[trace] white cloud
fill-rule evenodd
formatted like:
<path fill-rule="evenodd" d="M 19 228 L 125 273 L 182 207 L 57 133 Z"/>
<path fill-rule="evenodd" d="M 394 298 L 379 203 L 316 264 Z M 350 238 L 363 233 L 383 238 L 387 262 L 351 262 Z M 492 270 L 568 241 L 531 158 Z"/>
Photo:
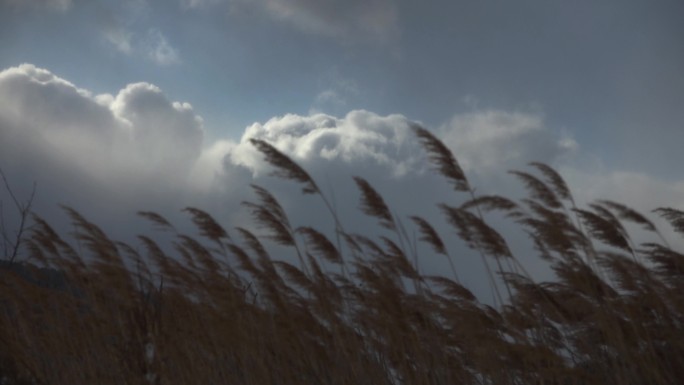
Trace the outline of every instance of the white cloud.
<path fill-rule="evenodd" d="M 303 164 L 318 168 L 330 163 L 347 164 L 351 169 L 370 164 L 397 177 L 401 177 L 412 171 L 417 171 L 416 164 L 422 156 L 418 143 L 414 140 L 410 128 L 411 121 L 400 115 L 392 115 L 383 117 L 368 111 L 358 110 L 348 113 L 343 119 L 324 114 L 316 114 L 309 116 L 302 116 L 290 114 L 280 117 L 273 118 L 264 124 L 256 123 L 247 128 L 233 155 L 234 162 L 248 166 L 257 172 L 261 172 L 264 166 L 254 158 L 252 146 L 248 143 L 248 138 L 257 138 L 265 140 Z"/>
<path fill-rule="evenodd" d="M 270 168 L 249 142 L 249 138 L 259 138 L 270 142 L 335 188 L 347 189 L 345 196 L 356 193 L 348 178 L 357 174 L 391 187 L 386 191 L 411 191 L 410 187 L 399 187 L 403 182 L 420 189 L 417 193 L 429 197 L 439 189 L 424 189 L 424 183 L 414 183 L 423 179 L 439 180 L 426 170 L 425 153 L 409 127 L 414 123 L 402 115 L 381 116 L 367 111 L 355 110 L 340 118 L 324 114 L 302 116 L 289 114 L 247 127 L 239 142 L 224 140 L 202 146 L 202 121 L 189 104 L 170 101 L 158 87 L 145 83 L 130 84 L 115 94 L 95 95 L 33 65 L 23 65 L 0 72 L 0 137 L 4 148 L 0 155 L 1 164 L 22 164 L 16 172 L 29 177 L 71 181 L 45 188 L 56 191 L 53 204 L 71 198 L 65 186 L 81 186 L 85 195 L 104 194 L 113 199 L 125 199 L 127 204 L 142 207 L 173 191 L 199 204 L 215 205 L 198 197 L 203 194 L 231 191 L 231 199 L 238 202 L 248 197 L 247 184 L 270 173 Z M 501 172 L 500 162 L 507 168 L 510 159 L 549 160 L 565 151 L 547 131 L 538 116 L 491 111 L 457 117 L 439 133 L 453 146 L 461 163 L 472 167 L 482 165 L 484 159 L 492 165 L 488 172 Z M 426 198 L 430 207 L 436 202 Z M 172 202 L 178 207 L 186 202 Z M 481 151 L 472 150 L 476 145 Z"/>
<path fill-rule="evenodd" d="M 233 0 L 233 7 L 238 9 L 245 6 L 256 7 L 275 19 L 289 24 L 306 32 L 340 38 L 357 38 L 375 41 L 385 41 L 392 37 L 397 31 L 398 25 L 398 11 L 394 0 L 353 0 L 349 1 L 335 0 L 326 1 L 304 0 Z"/>
<path fill-rule="evenodd" d="M 169 101 L 157 87 L 144 83 L 129 85 L 115 95 L 93 95 L 46 71 L 28 63 L 0 72 L 0 121 L 4 147 L 1 158 L 3 164 L 21 160 L 28 174 L 33 167 L 39 174 L 41 167 L 56 167 L 68 170 L 114 191 L 134 189 L 133 182 L 144 179 L 157 180 L 181 179 L 187 174 L 200 153 L 203 134 L 202 123 L 189 104 Z"/>
<path fill-rule="evenodd" d="M 410 128 L 414 122 L 401 115 L 382 116 L 359 109 L 340 117 L 322 114 L 303 116 L 289 114 L 248 126 L 239 141 L 221 140 L 203 146 L 202 120 L 188 103 L 172 102 L 158 87 L 147 83 L 130 84 L 116 93 L 96 95 L 30 63 L 0 71 L 0 166 L 12 182 L 22 185 L 38 182 L 36 210 L 53 222 L 57 202 L 72 205 L 112 234 L 134 234 L 149 230 L 142 221 L 132 226 L 133 214 L 138 209 L 156 210 L 173 220 L 179 220 L 178 210 L 189 205 L 205 209 L 227 226 L 249 226 L 250 221 L 238 203 L 253 199 L 249 183 L 265 185 L 280 199 L 294 224 L 308 224 L 324 230 L 331 229 L 332 220 L 317 197 L 302 196 L 296 184 L 266 177 L 272 170 L 248 141 L 251 137 L 268 141 L 308 170 L 332 201 L 348 230 L 368 234 L 380 231 L 374 221 L 358 213 L 359 194 L 350 176 L 359 175 L 369 180 L 400 218 L 417 213 L 431 220 L 459 254 L 457 264 L 466 283 L 479 294 L 487 290 L 483 271 L 439 214 L 435 204 L 445 202 L 458 205 L 465 197 L 455 194 L 441 178 L 431 172 L 423 150 Z M 602 197 L 617 200 L 646 211 L 665 204 L 684 209 L 684 182 L 659 181 L 642 174 L 592 168 L 588 173 L 562 162 L 577 147 L 572 139 L 560 137 L 549 130 L 540 114 L 484 110 L 458 115 L 434 132 L 450 146 L 481 194 L 492 192 L 507 196 L 519 191 L 519 183 L 504 172 L 532 160 L 559 164 L 580 202 Z M 427 258 L 421 268 L 428 273 L 439 273 L 446 261 Z M 543 271 L 535 258 L 522 259 L 532 272 Z M 522 233 L 511 243 L 530 246 Z M 489 175 L 504 176 L 506 184 L 495 178 Z"/>

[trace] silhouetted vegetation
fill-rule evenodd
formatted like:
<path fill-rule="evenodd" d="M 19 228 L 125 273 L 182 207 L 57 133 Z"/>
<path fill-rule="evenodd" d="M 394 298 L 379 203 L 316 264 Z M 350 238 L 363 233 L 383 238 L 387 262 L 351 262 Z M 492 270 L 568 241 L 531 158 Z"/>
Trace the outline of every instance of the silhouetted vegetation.
<path fill-rule="evenodd" d="M 376 219 L 385 234 L 376 238 L 347 231 L 312 177 L 292 160 L 264 141 L 252 140 L 279 176 L 297 182 L 311 199 L 323 199 L 337 231 L 333 234 L 294 224 L 269 190 L 254 185 L 255 201 L 244 203 L 263 233 L 258 235 L 246 228 L 224 229 L 212 216 L 196 207 L 185 210 L 199 230 L 199 238 L 183 234 L 158 213 L 139 213 L 172 242 L 165 245 L 141 234 L 139 247 L 110 239 L 106 233 L 71 208 L 65 208 L 76 230 L 63 235 L 37 216 L 25 245 L 31 266 L 0 269 L 0 365 L 7 384 L 370 384 L 674 384 L 684 377 L 684 254 L 671 248 L 651 220 L 623 204 L 600 200 L 584 208 L 577 207 L 563 179 L 550 166 L 532 162 L 529 171 L 512 171 L 529 192 L 528 198 L 517 201 L 501 196 L 478 196 L 450 150 L 425 129 L 414 128 L 436 170 L 453 185 L 456 203 L 437 203 L 454 233 L 441 235 L 423 216 L 410 216 L 410 227 L 402 224 L 369 181 L 355 177 L 361 196 L 360 211 Z M 554 280 L 541 282 L 528 274 L 505 240 L 485 219 L 496 211 L 528 233 L 541 262 L 549 265 L 555 274 Z M 448 247 L 455 235 L 480 254 L 497 301 L 493 306 L 481 301 L 457 279 L 459 268 Z M 436 254 L 450 261 L 449 276 L 425 276 L 415 264 Z M 661 207 L 654 212 L 669 222 L 675 233 L 684 237 L 684 211 Z M 625 225 L 637 225 L 660 241 L 635 245 Z M 280 258 L 269 251 L 266 241 L 291 249 L 291 257 Z M 59 285 L 47 285 L 44 274 L 64 275 Z M 415 232 L 428 247 L 418 248 L 408 234 Z M 428 256 L 418 254 L 418 249 L 432 250 Z"/>

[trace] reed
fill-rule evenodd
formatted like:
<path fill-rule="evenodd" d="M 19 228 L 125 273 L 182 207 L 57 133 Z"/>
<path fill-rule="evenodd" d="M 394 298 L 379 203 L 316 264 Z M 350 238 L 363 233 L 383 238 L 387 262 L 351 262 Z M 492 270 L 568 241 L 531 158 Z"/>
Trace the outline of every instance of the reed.
<path fill-rule="evenodd" d="M 274 195 L 260 186 L 253 186 L 257 201 L 243 204 L 253 215 L 259 235 L 245 228 L 226 229 L 208 213 L 196 208 L 185 208 L 199 236 L 185 235 L 158 213 L 140 211 L 140 216 L 173 240 L 165 246 L 150 236 L 141 235 L 136 245 L 113 241 L 102 230 L 72 208 L 64 208 L 75 226 L 72 234 L 61 234 L 35 215 L 31 235 L 23 240 L 28 263 L 8 262 L 0 267 L 0 384 L 308 384 L 675 384 L 684 376 L 684 253 L 673 249 L 650 219 L 625 205 L 605 199 L 579 209 L 562 177 L 546 164 L 532 163 L 529 171 L 512 171 L 530 194 L 520 201 L 498 196 L 477 196 L 454 156 L 444 144 L 422 127 L 414 129 L 436 171 L 468 199 L 459 206 L 436 201 L 453 232 L 440 235 L 438 228 L 419 215 L 410 216 L 407 228 L 371 183 L 357 176 L 353 179 L 360 191 L 359 209 L 391 234 L 375 238 L 346 231 L 333 211 L 329 213 L 336 226 L 335 235 L 292 223 Z M 530 275 L 499 232 L 486 221 L 491 212 L 499 212 L 527 233 L 540 262 L 550 265 L 555 278 L 545 281 Z M 479 252 L 491 274 L 489 281 L 498 299 L 494 304 L 478 298 L 458 280 L 458 261 L 449 250 L 459 241 Z M 301 185 L 304 193 L 330 202 L 305 170 L 265 141 L 251 141 L 280 176 Z M 421 260 L 437 257 L 448 259 L 452 271 L 444 277 L 420 274 Z M 684 211 L 665 207 L 653 211 L 684 237 Z M 654 234 L 657 242 L 634 244 L 627 223 Z M 269 252 L 269 243 L 275 243 L 280 253 L 290 251 L 291 256 Z M 425 247 L 415 245 L 409 233 L 416 232 Z"/>

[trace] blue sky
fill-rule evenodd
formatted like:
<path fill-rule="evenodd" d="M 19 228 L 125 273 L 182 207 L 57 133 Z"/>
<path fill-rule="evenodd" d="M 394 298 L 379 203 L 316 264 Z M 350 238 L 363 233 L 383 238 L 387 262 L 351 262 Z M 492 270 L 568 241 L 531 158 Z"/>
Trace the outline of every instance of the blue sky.
<path fill-rule="evenodd" d="M 249 198 L 249 190 L 238 186 L 262 179 L 265 169 L 246 142 L 247 136 L 264 137 L 308 167 L 314 168 L 334 183 L 362 170 L 378 180 L 379 189 L 424 178 L 413 139 L 404 134 L 409 121 L 420 121 L 442 138 L 484 189 L 502 193 L 519 191 L 503 182 L 506 170 L 533 160 L 545 161 L 560 169 L 586 199 L 611 197 L 647 210 L 664 204 L 684 208 L 684 150 L 684 2 L 673 0 L 574 1 L 532 0 L 509 1 L 297 0 L 155 0 L 89 1 L 71 0 L 0 1 L 0 166 L 23 192 L 35 180 L 42 189 L 38 204 L 47 214 L 59 203 L 70 203 L 119 228 L 111 213 L 96 202 L 105 198 L 131 210 L 151 205 L 162 210 L 194 205 L 217 208 L 229 218 L 242 218 L 235 207 L 219 203 Z M 437 198 L 446 196 L 432 190 L 414 193 Z"/>

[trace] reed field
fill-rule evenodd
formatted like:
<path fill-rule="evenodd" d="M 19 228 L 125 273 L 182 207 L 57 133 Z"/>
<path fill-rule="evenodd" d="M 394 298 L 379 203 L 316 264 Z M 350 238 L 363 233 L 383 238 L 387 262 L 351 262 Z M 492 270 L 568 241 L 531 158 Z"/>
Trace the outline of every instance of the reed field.
<path fill-rule="evenodd" d="M 451 230 L 439 233 L 436 226 L 421 216 L 398 218 L 368 180 L 354 176 L 360 195 L 359 211 L 377 221 L 379 237 L 353 233 L 340 221 L 328 198 L 305 170 L 265 141 L 251 140 L 278 176 L 299 186 L 308 199 L 322 201 L 336 230 L 333 234 L 291 222 L 275 196 L 261 186 L 253 186 L 253 200 L 243 203 L 256 225 L 226 229 L 207 212 L 194 208 L 185 209 L 200 235 L 182 234 L 158 212 L 139 212 L 160 237 L 140 236 L 136 245 L 115 241 L 78 211 L 65 207 L 74 228 L 54 229 L 37 214 L 23 242 L 23 257 L 0 269 L 0 384 L 340 384 L 378 385 L 403 384 L 560 384 L 677 384 L 684 380 L 684 250 L 674 250 L 651 219 L 659 218 L 670 225 L 668 232 L 684 237 L 684 211 L 663 207 L 644 215 L 620 203 L 603 200 L 578 208 L 568 187 L 556 170 L 537 162 L 523 170 L 510 172 L 529 192 L 524 200 L 476 193 L 451 151 L 428 131 L 417 126 L 413 129 L 435 171 L 449 182 L 455 198 L 450 202 L 436 202 Z M 486 221 L 493 215 L 505 218 L 529 235 L 536 263 L 548 265 L 555 275 L 546 281 L 530 275 L 499 232 Z M 458 280 L 459 259 L 449 251 L 456 242 L 474 249 L 496 300 L 478 298 Z M 451 267 L 441 276 L 427 276 L 418 267 L 425 258 L 445 258 Z M 653 242 L 636 244 L 627 228 L 652 235 Z"/>

